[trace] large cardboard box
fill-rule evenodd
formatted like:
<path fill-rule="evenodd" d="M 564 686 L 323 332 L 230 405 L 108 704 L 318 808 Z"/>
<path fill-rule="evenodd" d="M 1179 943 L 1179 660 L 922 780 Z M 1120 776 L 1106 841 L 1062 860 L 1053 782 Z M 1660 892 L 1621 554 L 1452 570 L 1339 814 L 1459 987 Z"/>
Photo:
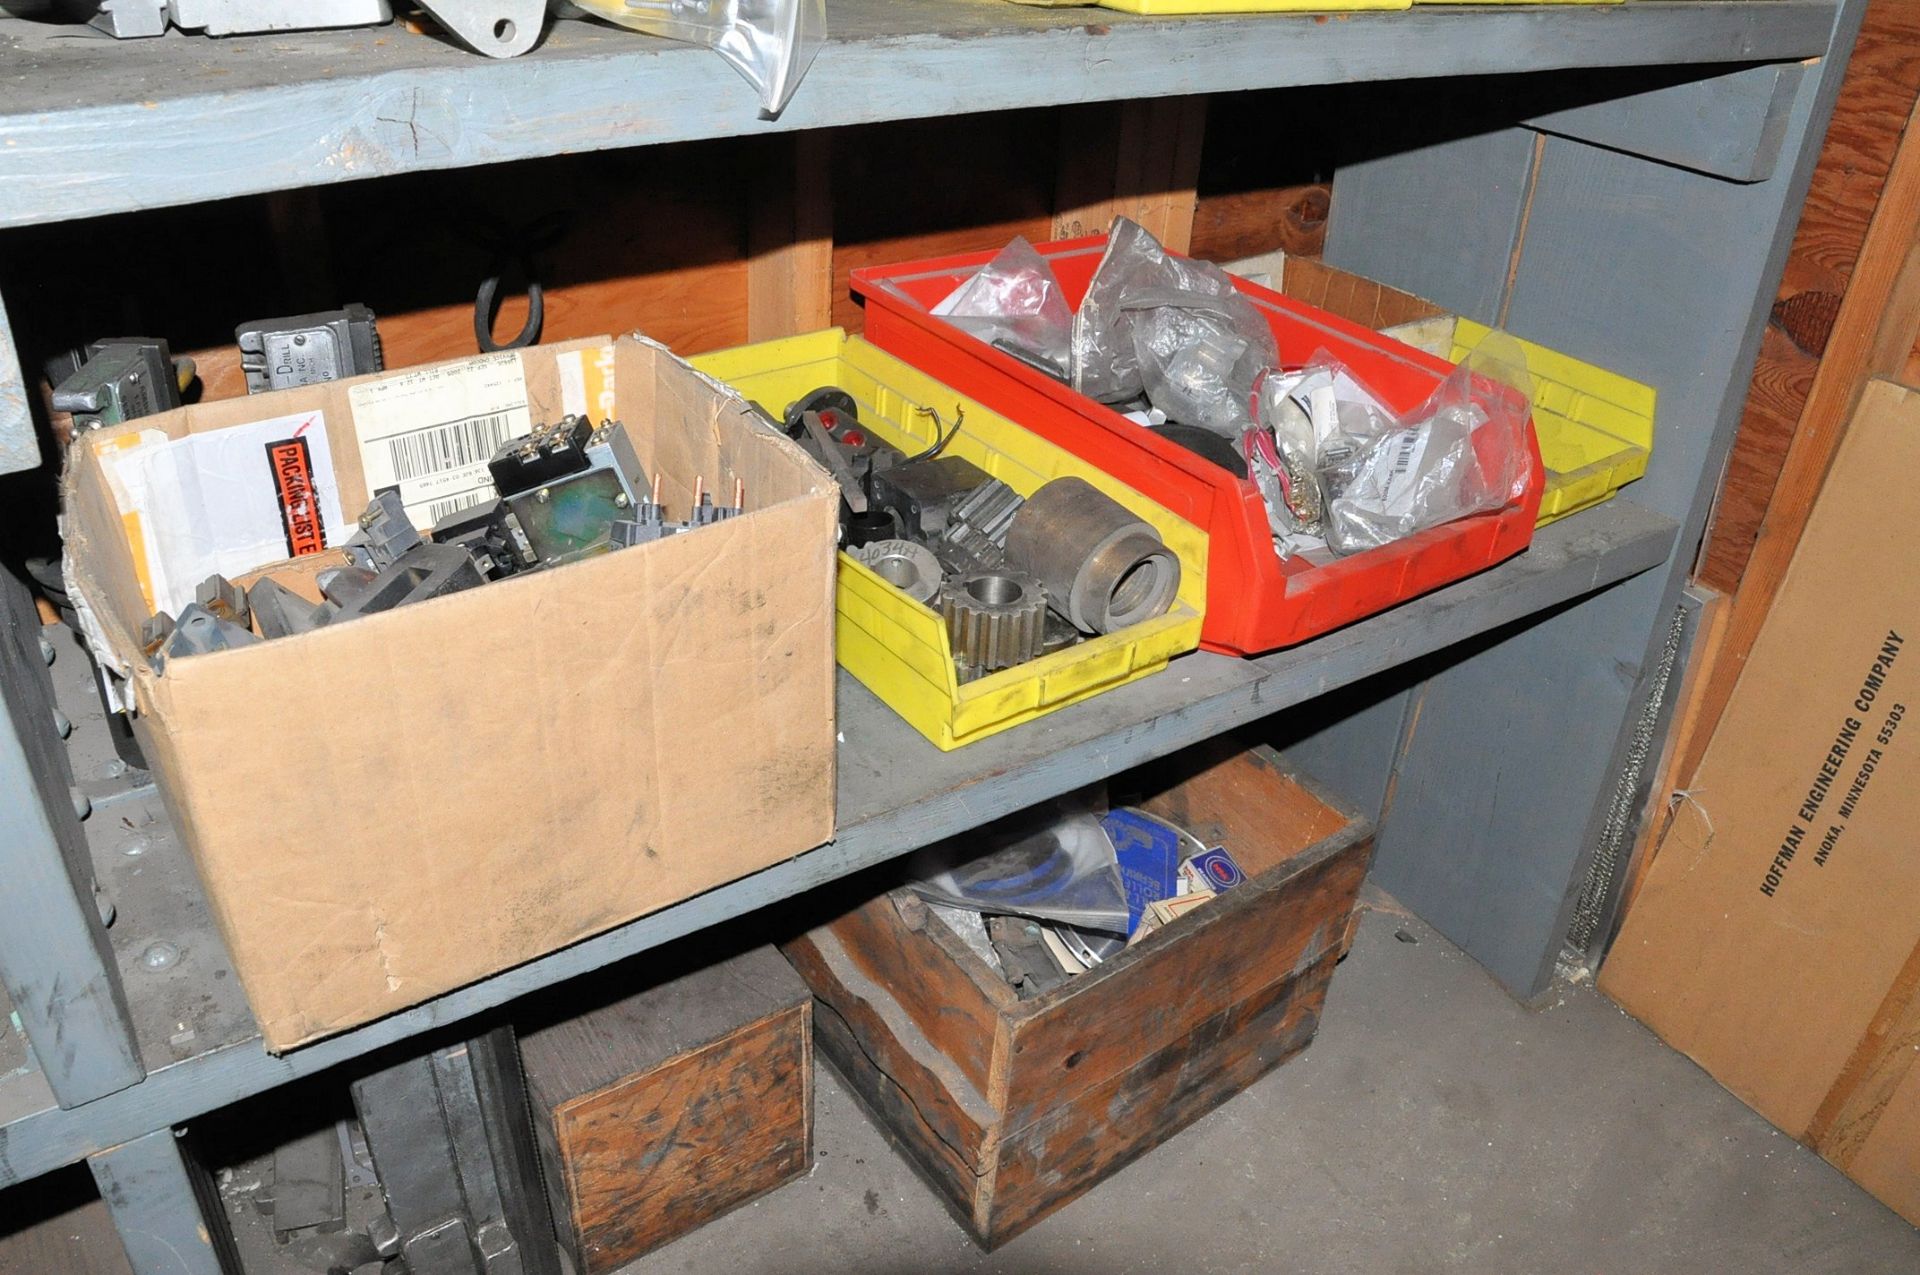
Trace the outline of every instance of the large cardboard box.
<path fill-rule="evenodd" d="M 573 342 L 186 409 L 85 437 L 72 449 L 65 485 L 69 577 L 90 628 L 130 683 L 137 730 L 188 847 L 268 1047 L 278 1052 L 399 1010 L 816 846 L 833 834 L 835 493 L 827 475 L 734 395 L 649 341 Z M 363 508 L 370 480 L 395 478 L 423 516 L 450 472 L 415 463 L 429 448 L 442 460 L 485 456 L 494 438 L 581 409 L 623 420 L 645 469 L 661 474 L 669 508 L 688 506 L 697 479 L 727 498 L 743 482 L 747 513 L 712 527 L 304 634 L 169 662 L 161 676 L 141 656 L 136 633 L 157 602 L 176 604 L 216 540 L 246 540 L 233 525 L 269 472 L 258 458 L 301 439 L 322 522 Z M 283 546 L 251 563 L 303 591 L 338 550 L 269 564 L 317 532 L 289 514 Z M 193 437 L 200 451 L 138 452 Z M 172 537 L 172 574 L 154 539 Z"/>
<path fill-rule="evenodd" d="M 1912 545 L 1920 517 L 1920 393 L 1877 381 L 1865 393 L 1724 717 L 1600 974 L 1599 987 L 1781 1128 L 1810 1145 L 1910 1220 L 1920 1220 L 1920 969 L 1920 720 L 1920 602 Z"/>

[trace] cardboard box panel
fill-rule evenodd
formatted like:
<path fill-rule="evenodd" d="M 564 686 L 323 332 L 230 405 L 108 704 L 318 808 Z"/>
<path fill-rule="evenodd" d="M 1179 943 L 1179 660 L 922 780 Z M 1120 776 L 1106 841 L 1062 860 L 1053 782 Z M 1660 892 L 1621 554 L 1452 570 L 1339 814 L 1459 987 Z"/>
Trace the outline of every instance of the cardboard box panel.
<path fill-rule="evenodd" d="M 1601 972 L 1600 988 L 1779 1126 L 1863 1177 L 1905 1175 L 1906 1201 L 1882 1196 L 1914 1218 L 1920 1195 L 1911 1189 L 1920 1146 L 1910 1063 L 1916 1040 L 1915 984 L 1920 983 L 1920 856 L 1913 853 L 1912 830 L 1920 816 L 1920 721 L 1920 651 L 1907 648 L 1920 629 L 1920 578 L 1912 571 L 1911 534 L 1920 506 L 1911 476 L 1920 470 L 1920 393 L 1875 381 L 1864 396 L 1730 704 Z M 1901 1130 L 1897 1152 L 1882 1143 L 1879 1125 Z"/>

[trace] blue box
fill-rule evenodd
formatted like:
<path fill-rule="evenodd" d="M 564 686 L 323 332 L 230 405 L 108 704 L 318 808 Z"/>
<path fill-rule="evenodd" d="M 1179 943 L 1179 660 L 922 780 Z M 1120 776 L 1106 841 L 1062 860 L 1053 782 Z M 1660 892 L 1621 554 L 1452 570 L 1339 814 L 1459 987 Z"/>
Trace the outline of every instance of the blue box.
<path fill-rule="evenodd" d="M 1177 894 L 1181 847 L 1178 832 L 1169 825 L 1137 810 L 1122 808 L 1111 811 L 1102 818 L 1102 825 L 1113 845 L 1126 894 L 1129 914 L 1129 935 L 1138 928 L 1141 916 L 1151 902 Z"/>

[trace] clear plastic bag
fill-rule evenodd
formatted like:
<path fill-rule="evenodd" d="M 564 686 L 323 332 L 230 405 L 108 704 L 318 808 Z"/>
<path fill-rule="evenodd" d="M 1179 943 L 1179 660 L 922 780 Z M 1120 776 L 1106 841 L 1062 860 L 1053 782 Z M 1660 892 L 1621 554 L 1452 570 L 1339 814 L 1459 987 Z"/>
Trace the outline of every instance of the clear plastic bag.
<path fill-rule="evenodd" d="M 952 839 L 916 854 L 909 866 L 912 889 L 926 900 L 993 914 L 1020 915 L 1123 936 L 1128 932 L 1129 910 L 1114 848 L 1097 814 L 1078 808 L 1064 811 L 1056 806 L 1037 819 L 1030 815 L 998 824 L 981 833 Z"/>
<path fill-rule="evenodd" d="M 1377 435 L 1330 464 L 1322 457 L 1322 481 L 1329 494 L 1327 539 L 1336 552 L 1352 554 L 1455 519 L 1499 508 L 1523 497 L 1531 471 L 1528 434 L 1531 405 L 1523 353 L 1512 339 L 1497 333 L 1472 353 L 1400 427 Z"/>
<path fill-rule="evenodd" d="M 1496 333 L 1480 346 L 1415 410 L 1400 418 L 1334 358 L 1322 352 L 1301 374 L 1265 377 L 1254 393 L 1258 424 L 1242 440 L 1283 556 L 1299 535 L 1322 535 L 1333 552 L 1347 554 L 1374 548 L 1454 519 L 1499 508 L 1522 497 L 1532 472 L 1528 433 L 1531 406 L 1523 353 L 1512 339 Z M 1303 491 L 1301 468 L 1311 472 L 1318 493 Z M 1316 493 L 1321 522 L 1316 528 L 1309 516 Z"/>
<path fill-rule="evenodd" d="M 1277 361 L 1277 349 L 1270 329 L 1253 306 L 1238 294 L 1198 297 L 1191 293 L 1150 292 L 1124 301 L 1124 308 L 1133 315 L 1132 338 L 1142 383 L 1149 401 L 1172 420 L 1210 430 L 1232 440 L 1251 424 L 1250 399 L 1257 378 Z"/>
<path fill-rule="evenodd" d="M 941 301 L 931 311 L 973 335 L 1064 380 L 1068 372 L 1074 315 L 1049 264 L 1024 237 L 1017 237 L 992 260 Z"/>
<path fill-rule="evenodd" d="M 1237 368 L 1270 366 L 1278 360 L 1272 332 L 1255 308 L 1236 292 L 1229 275 L 1212 264 L 1170 256 L 1150 233 L 1126 217 L 1116 217 L 1110 227 L 1106 250 L 1074 318 L 1072 340 L 1072 387 L 1104 403 L 1124 401 L 1144 392 L 1173 419 L 1205 427 L 1205 421 L 1185 417 L 1172 400 L 1177 398 L 1190 408 L 1216 400 L 1222 381 Z M 1206 339 L 1206 349 L 1181 340 L 1182 332 Z M 1242 404 L 1253 377 L 1248 375 L 1239 391 Z M 1144 364 L 1154 366 L 1152 383 L 1143 374 Z M 1163 314 L 1167 308 L 1190 312 L 1184 316 Z M 1154 398 L 1155 383 L 1169 402 Z M 1136 327 L 1145 329 L 1136 341 Z"/>
<path fill-rule="evenodd" d="M 619 25 L 666 38 L 709 46 L 740 73 L 758 93 L 763 114 L 776 117 L 785 107 L 825 41 L 827 33 L 825 0 L 570 0 L 575 7 Z"/>
<path fill-rule="evenodd" d="M 1302 451 L 1298 440 L 1284 431 L 1270 431 L 1254 428 L 1244 432 L 1239 449 L 1247 462 L 1249 478 L 1254 481 L 1262 496 L 1276 548 L 1283 560 L 1300 551 L 1324 546 L 1326 527 L 1324 498 L 1310 451 Z"/>

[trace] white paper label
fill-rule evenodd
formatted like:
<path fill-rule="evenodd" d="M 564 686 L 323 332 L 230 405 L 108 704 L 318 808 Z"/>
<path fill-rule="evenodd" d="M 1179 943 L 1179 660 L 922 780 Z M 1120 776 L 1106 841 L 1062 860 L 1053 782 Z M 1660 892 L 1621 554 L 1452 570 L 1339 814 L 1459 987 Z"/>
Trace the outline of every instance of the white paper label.
<path fill-rule="evenodd" d="M 357 528 L 343 516 L 323 412 L 316 410 L 173 439 L 145 430 L 135 445 L 112 446 L 101 452 L 102 465 L 123 515 L 132 515 L 137 529 L 137 558 L 142 587 L 154 609 L 174 612 L 193 600 L 196 586 L 210 574 L 240 575 L 266 564 L 341 543 Z M 275 455 L 291 452 L 298 463 L 292 471 L 276 468 Z"/>
<path fill-rule="evenodd" d="M 532 431 L 520 354 L 506 351 L 442 366 L 418 369 L 353 387 L 349 396 L 369 494 L 395 486 L 415 527 L 426 530 L 446 515 L 493 498 L 494 492 L 486 461 L 507 440 Z"/>
<path fill-rule="evenodd" d="M 1382 480 L 1384 505 L 1388 513 L 1398 514 L 1408 512 L 1403 506 L 1409 505 L 1414 492 L 1419 464 L 1429 443 L 1430 431 L 1425 425 L 1401 431 L 1385 448 L 1388 455 L 1385 473 Z"/>

